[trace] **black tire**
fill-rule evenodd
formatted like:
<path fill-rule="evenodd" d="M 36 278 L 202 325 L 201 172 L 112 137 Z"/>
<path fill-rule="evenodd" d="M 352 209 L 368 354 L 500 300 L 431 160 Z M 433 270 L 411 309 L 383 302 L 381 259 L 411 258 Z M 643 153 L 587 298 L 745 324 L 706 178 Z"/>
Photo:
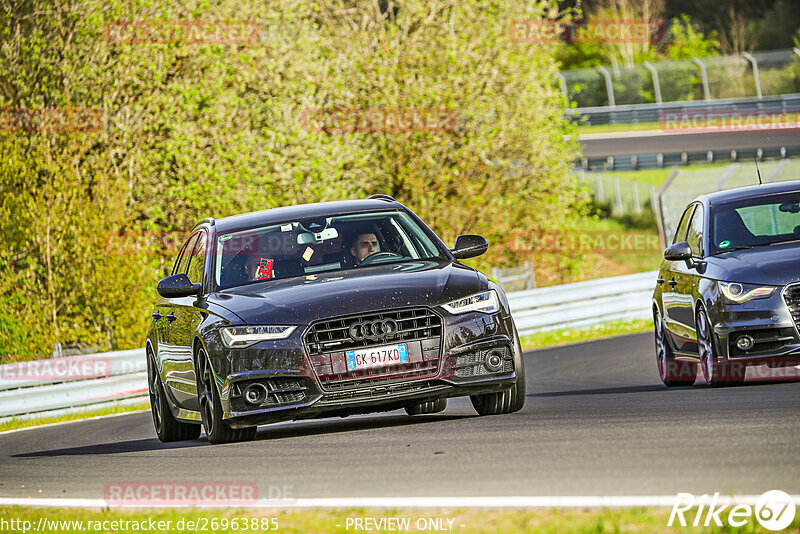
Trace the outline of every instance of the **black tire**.
<path fill-rule="evenodd" d="M 182 422 L 175 419 L 169 406 L 169 401 L 166 397 L 162 381 L 153 360 L 152 354 L 148 352 L 147 359 L 147 367 L 150 403 L 154 426 L 157 436 L 161 442 L 170 442 L 197 439 L 201 431 L 201 425 Z"/>
<path fill-rule="evenodd" d="M 677 360 L 666 338 L 666 328 L 658 310 L 654 308 L 654 332 L 656 359 L 659 375 L 663 383 L 668 387 L 690 386 L 694 384 L 697 374 L 697 364 L 692 362 Z"/>
<path fill-rule="evenodd" d="M 258 427 L 249 427 L 241 429 L 233 429 L 222 420 L 222 409 L 218 391 L 210 363 L 204 350 L 200 349 L 197 354 L 197 362 L 196 369 L 198 396 L 203 425 L 208 441 L 217 444 L 253 440 L 256 434 Z"/>
<path fill-rule="evenodd" d="M 405 407 L 405 410 L 408 415 L 421 415 L 437 413 L 444 411 L 447 406 L 447 398 L 442 398 L 431 401 L 427 401 L 418 403 Z"/>
<path fill-rule="evenodd" d="M 746 367 L 739 362 L 731 362 L 720 360 L 715 345 L 707 314 L 701 304 L 698 308 L 696 319 L 698 350 L 701 361 L 701 368 L 704 378 L 709 385 L 713 387 L 733 385 L 741 385 L 745 380 Z"/>
<path fill-rule="evenodd" d="M 479 415 L 494 415 L 514 413 L 522 409 L 526 399 L 526 382 L 524 361 L 518 334 L 514 326 L 514 333 L 516 354 L 514 360 L 515 364 L 516 378 L 515 382 L 510 389 L 504 391 L 470 396 L 471 401 L 474 408 Z"/>

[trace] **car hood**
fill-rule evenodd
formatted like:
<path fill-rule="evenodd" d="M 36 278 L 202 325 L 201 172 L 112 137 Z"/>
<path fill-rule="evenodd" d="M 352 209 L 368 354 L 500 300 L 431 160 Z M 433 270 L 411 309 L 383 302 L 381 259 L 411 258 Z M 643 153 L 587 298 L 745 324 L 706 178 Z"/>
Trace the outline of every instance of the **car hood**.
<path fill-rule="evenodd" d="M 800 281 L 800 243 L 787 243 L 786 244 L 760 247 L 722 254 L 709 258 L 709 268 L 706 276 L 719 280 L 744 283 L 771 285 L 783 285 L 793 282 Z"/>
<path fill-rule="evenodd" d="M 227 290 L 209 295 L 209 300 L 234 312 L 247 324 L 307 324 L 317 319 L 382 309 L 410 306 L 434 306 L 489 288 L 486 277 L 472 269 L 456 263 L 425 261 L 416 261 L 397 264 L 386 264 L 265 282 Z"/>

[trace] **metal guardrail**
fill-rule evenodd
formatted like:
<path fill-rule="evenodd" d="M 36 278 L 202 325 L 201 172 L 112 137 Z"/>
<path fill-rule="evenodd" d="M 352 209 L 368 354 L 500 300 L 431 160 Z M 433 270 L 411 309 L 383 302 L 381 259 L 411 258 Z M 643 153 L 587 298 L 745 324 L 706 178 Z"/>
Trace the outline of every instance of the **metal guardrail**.
<path fill-rule="evenodd" d="M 724 112 L 746 111 L 751 112 L 797 112 L 800 108 L 800 94 L 794 93 L 775 96 L 768 96 L 760 98 L 744 98 L 692 101 L 684 101 L 657 103 L 575 108 L 566 110 L 566 116 L 574 121 L 579 121 L 583 124 L 590 125 L 652 123 L 658 123 L 665 113 L 698 112 L 698 111 L 711 112 L 715 111 Z"/>
<path fill-rule="evenodd" d="M 87 408 L 110 401 L 140 397 L 147 394 L 146 362 L 144 349 L 131 350 L 0 365 L 0 418 L 34 414 L 42 415 L 69 408 Z M 577 328 L 617 320 L 645 320 L 651 317 L 650 299 L 655 285 L 656 272 L 642 273 L 508 293 L 509 304 L 520 334 L 525 335 L 561 328 Z M 71 366 L 76 372 L 71 375 L 62 373 Z M 67 380 L 66 376 L 78 376 L 83 379 Z M 47 379 L 48 372 L 57 376 Z"/>
<path fill-rule="evenodd" d="M 508 294 L 510 308 L 520 335 L 529 335 L 550 330 L 584 327 L 616 320 L 646 320 L 652 317 L 651 297 L 655 287 L 657 272 L 644 272 L 635 274 L 587 281 L 542 288 Z"/>

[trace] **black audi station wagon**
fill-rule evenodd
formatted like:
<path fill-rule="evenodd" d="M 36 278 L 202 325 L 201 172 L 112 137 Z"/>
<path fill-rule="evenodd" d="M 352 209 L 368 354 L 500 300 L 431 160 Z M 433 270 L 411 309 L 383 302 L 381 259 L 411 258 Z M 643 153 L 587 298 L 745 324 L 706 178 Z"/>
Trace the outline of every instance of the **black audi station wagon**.
<path fill-rule="evenodd" d="M 364 200 L 322 203 L 279 208 L 198 223 L 181 249 L 171 275 L 161 280 L 146 343 L 150 398 L 155 429 L 161 442 L 198 438 L 202 426 L 213 443 L 253 439 L 258 425 L 280 421 L 405 409 L 411 415 L 444 411 L 448 397 L 468 396 L 480 415 L 510 413 L 521 409 L 525 401 L 525 375 L 519 339 L 503 290 L 480 272 L 457 261 L 485 253 L 489 243 L 480 236 L 462 235 L 451 251 L 415 214 L 389 196 L 377 195 Z"/>
<path fill-rule="evenodd" d="M 706 381 L 712 385 L 737 385 L 745 381 L 746 367 L 764 364 L 773 367 L 790 367 L 800 363 L 800 336 L 797 331 L 800 318 L 800 181 L 794 181 L 745 187 L 717 192 L 698 197 L 684 210 L 671 245 L 666 249 L 653 298 L 656 358 L 661 379 L 668 386 L 689 385 L 695 383 L 698 363 Z"/>

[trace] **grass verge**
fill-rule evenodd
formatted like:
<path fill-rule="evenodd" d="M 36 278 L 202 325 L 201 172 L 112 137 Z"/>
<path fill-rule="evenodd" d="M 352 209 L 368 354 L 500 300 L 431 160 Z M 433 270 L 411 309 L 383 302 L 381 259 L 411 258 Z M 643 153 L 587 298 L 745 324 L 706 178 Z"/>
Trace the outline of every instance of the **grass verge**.
<path fill-rule="evenodd" d="M 661 124 L 657 122 L 652 122 L 648 123 L 622 124 L 590 125 L 578 126 L 576 132 L 578 135 L 583 134 L 608 133 L 635 131 L 642 131 L 661 130 Z"/>
<path fill-rule="evenodd" d="M 46 518 L 48 532 L 67 533 L 86 531 L 123 533 L 132 532 L 151 532 L 174 533 L 202 531 L 215 532 L 263 532 L 268 531 L 313 533 L 346 532 L 370 530 L 379 531 L 434 531 L 437 524 L 448 530 L 464 534 L 490 532 L 581 533 L 673 533 L 687 528 L 667 526 L 671 509 L 667 508 L 637 508 L 592 510 L 554 509 L 524 509 L 502 510 L 468 509 L 444 510 L 396 509 L 234 510 L 158 509 L 133 511 L 121 510 L 98 510 L 16 507 L 0 507 L 0 518 L 6 521 L 24 521 L 16 531 L 23 532 L 22 526 L 28 525 L 28 531 L 37 529 L 40 519 Z M 370 523 L 372 528 L 356 528 L 354 519 L 368 519 L 379 521 L 386 518 L 408 519 L 408 529 L 385 529 Z M 688 530 L 699 533 L 726 532 L 765 532 L 752 517 L 743 527 L 695 527 Z M 794 522 L 782 532 L 800 532 L 800 519 L 795 518 Z M 151 522 L 165 522 L 153 528 Z M 239 528 L 246 522 L 247 528 Z M 250 528 L 255 520 L 255 528 Z"/>
<path fill-rule="evenodd" d="M 124 405 L 120 405 L 81 412 L 71 413 L 55 416 L 50 416 L 28 419 L 16 418 L 0 423 L 0 432 L 17 429 L 38 426 L 48 424 L 86 419 L 92 417 L 124 413 L 148 409 L 150 408 L 149 400 L 144 400 L 141 402 Z"/>
<path fill-rule="evenodd" d="M 520 337 L 523 350 L 547 348 L 562 345 L 623 335 L 653 331 L 653 320 L 636 321 L 616 321 L 603 323 L 589 327 L 576 329 L 553 330 L 529 336 Z"/>

